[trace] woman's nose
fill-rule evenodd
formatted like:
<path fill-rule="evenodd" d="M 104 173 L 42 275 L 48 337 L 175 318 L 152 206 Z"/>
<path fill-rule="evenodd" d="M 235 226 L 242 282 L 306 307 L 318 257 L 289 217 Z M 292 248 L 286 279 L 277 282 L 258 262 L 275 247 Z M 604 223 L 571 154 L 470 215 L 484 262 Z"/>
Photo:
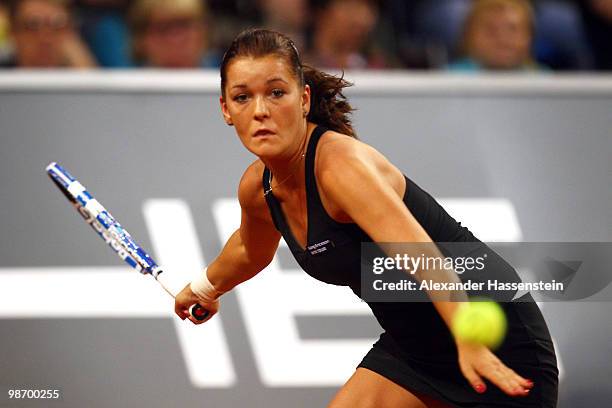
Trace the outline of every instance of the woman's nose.
<path fill-rule="evenodd" d="M 255 98 L 255 105 L 254 116 L 257 118 L 261 118 L 268 117 L 269 115 L 269 110 L 266 102 L 264 98 L 260 96 Z"/>

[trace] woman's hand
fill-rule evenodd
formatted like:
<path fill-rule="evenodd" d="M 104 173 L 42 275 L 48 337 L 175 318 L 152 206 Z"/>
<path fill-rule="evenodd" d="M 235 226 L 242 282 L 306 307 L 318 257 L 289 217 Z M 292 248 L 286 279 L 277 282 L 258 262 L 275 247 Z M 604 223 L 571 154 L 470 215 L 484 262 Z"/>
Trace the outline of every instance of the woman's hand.
<path fill-rule="evenodd" d="M 498 357 L 494 354 L 485 346 L 480 344 L 466 343 L 459 343 L 458 341 L 457 346 L 460 367 L 463 374 L 477 392 L 483 394 L 486 390 L 486 386 L 483 378 L 489 380 L 507 394 L 514 397 L 527 396 L 530 390 L 533 386 L 533 382 L 520 376 L 501 362 Z"/>
<path fill-rule="evenodd" d="M 190 284 L 187 284 L 175 298 L 175 313 L 183 320 L 188 319 L 195 324 L 200 324 L 207 321 L 215 314 L 216 314 L 219 308 L 219 301 L 218 299 L 213 302 L 201 302 L 191 289 Z M 197 303 L 209 312 L 209 314 L 204 320 L 196 320 L 189 312 L 190 307 Z"/>

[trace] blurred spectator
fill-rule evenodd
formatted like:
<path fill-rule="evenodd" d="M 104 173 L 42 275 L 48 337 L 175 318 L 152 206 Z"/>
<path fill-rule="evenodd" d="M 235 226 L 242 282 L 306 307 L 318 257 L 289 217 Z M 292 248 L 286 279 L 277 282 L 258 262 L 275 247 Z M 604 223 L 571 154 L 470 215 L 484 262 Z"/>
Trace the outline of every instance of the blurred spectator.
<path fill-rule="evenodd" d="M 471 9 L 472 0 L 387 0 L 388 7 L 397 44 L 397 55 L 408 68 L 439 68 L 446 67 L 449 61 L 455 60 L 460 54 L 460 39 L 464 22 Z M 535 30 L 532 43 L 532 52 L 535 60 L 555 70 L 585 69 L 591 65 L 590 51 L 588 47 L 580 14 L 574 0 L 531 0 L 535 15 Z"/>
<path fill-rule="evenodd" d="M 9 36 L 10 32 L 9 11 L 7 7 L 4 3 L 0 1 L 0 65 L 5 61 L 9 59 L 11 52 L 12 47 Z"/>
<path fill-rule="evenodd" d="M 612 70 L 612 0 L 579 0 L 579 3 L 584 21 L 585 28 L 593 53 L 595 68 L 601 70 Z"/>
<path fill-rule="evenodd" d="M 197 0 L 136 0 L 130 11 L 130 22 L 134 36 L 133 41 L 134 54 L 137 62 L 145 66 L 163 68 L 183 68 L 216 67 L 220 66 L 220 57 L 218 53 L 209 49 L 207 26 L 209 21 L 203 1 Z"/>
<path fill-rule="evenodd" d="M 78 0 L 76 10 L 79 19 L 80 33 L 101 66 L 118 68 L 123 67 L 128 67 L 132 65 L 132 58 L 130 42 L 130 35 L 125 17 L 125 13 L 130 0 Z"/>
<path fill-rule="evenodd" d="M 222 55 L 217 50 L 225 49 L 238 32 L 248 27 L 261 26 L 286 33 L 304 53 L 305 61 L 321 67 L 339 69 L 392 68 L 401 65 L 408 68 L 436 68 L 449 67 L 454 70 L 475 71 L 483 69 L 512 70 L 530 70 L 549 67 L 555 70 L 612 69 L 612 0 L 0 0 L 0 66 L 61 67 L 90 67 L 99 64 L 106 67 L 146 66 L 168 68 L 218 67 Z M 77 22 L 81 35 L 76 35 Z"/>
<path fill-rule="evenodd" d="M 306 29 L 309 22 L 309 13 L 308 0 L 259 0 L 261 16 L 261 25 L 265 28 L 278 31 L 290 37 L 299 49 L 305 49 L 306 43 L 305 37 L 306 33 Z"/>
<path fill-rule="evenodd" d="M 450 65 L 451 70 L 476 71 L 485 69 L 494 70 L 533 70 L 541 68 L 531 57 L 531 47 L 534 29 L 534 12 L 528 0 L 475 0 L 465 22 L 462 40 L 462 48 L 465 58 Z"/>
<path fill-rule="evenodd" d="M 348 69 L 383 68 L 388 67 L 389 63 L 381 49 L 368 40 L 378 21 L 379 13 L 379 3 L 374 0 L 314 0 L 313 5 L 313 29 L 310 47 L 305 59 L 306 62 L 315 66 L 325 68 Z"/>
<path fill-rule="evenodd" d="M 73 20 L 68 1 L 56 0 L 20 0 L 13 3 L 10 12 L 11 33 L 14 46 L 14 54 L 12 60 L 8 61 L 5 66 L 32 68 L 93 68 L 96 64 L 91 54 L 80 38 L 74 26 Z"/>

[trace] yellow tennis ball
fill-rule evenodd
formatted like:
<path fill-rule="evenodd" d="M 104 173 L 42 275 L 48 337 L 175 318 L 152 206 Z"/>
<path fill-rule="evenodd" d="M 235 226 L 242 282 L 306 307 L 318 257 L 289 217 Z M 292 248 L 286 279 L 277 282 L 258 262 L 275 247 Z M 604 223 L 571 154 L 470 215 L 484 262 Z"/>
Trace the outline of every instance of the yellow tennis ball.
<path fill-rule="evenodd" d="M 492 349 L 497 348 L 502 342 L 505 336 L 507 328 L 507 322 L 505 314 L 500 305 L 492 301 L 474 301 L 462 304 L 457 311 L 452 322 L 452 331 L 454 335 L 458 340 L 468 342 L 482 344 Z"/>

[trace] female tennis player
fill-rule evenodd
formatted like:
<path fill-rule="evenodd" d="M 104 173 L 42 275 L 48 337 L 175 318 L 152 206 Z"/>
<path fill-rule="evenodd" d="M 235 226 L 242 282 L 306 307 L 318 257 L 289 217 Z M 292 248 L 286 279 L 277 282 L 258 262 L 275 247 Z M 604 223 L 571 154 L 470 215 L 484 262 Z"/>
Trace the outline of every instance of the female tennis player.
<path fill-rule="evenodd" d="M 244 31 L 233 42 L 225 54 L 221 66 L 221 110 L 226 124 L 234 126 L 243 146 L 259 158 L 246 169 L 240 182 L 238 194 L 242 212 L 240 225 L 208 268 L 176 297 L 175 312 L 183 319 L 188 318 L 197 323 L 189 314 L 189 307 L 197 302 L 214 314 L 218 310 L 219 296 L 261 271 L 272 261 L 282 235 L 300 265 L 311 276 L 328 283 L 348 286 L 360 296 L 360 242 L 479 242 L 470 231 L 458 223 L 431 197 L 373 148 L 357 140 L 348 116 L 352 109 L 341 92 L 348 82 L 303 65 L 292 41 L 280 33 L 257 29 Z M 330 408 L 401 407 L 555 407 L 558 374 L 552 341 L 537 305 L 533 302 L 503 303 L 508 320 L 509 332 L 501 348 L 494 353 L 485 346 L 456 340 L 447 329 L 459 304 L 455 302 L 367 302 L 385 331 L 329 405 Z M 502 267 L 511 267 L 500 260 Z"/>

